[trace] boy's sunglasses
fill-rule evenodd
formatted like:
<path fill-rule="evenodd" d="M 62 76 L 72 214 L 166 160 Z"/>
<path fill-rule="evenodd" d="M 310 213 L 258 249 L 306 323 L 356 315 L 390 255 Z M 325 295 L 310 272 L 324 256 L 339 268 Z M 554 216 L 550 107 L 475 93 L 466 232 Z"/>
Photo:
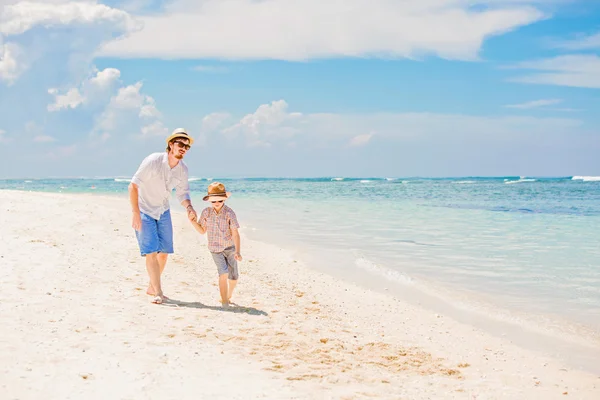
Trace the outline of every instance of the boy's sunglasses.
<path fill-rule="evenodd" d="M 212 204 L 217 203 L 222 203 L 223 201 L 224 200 L 220 200 L 218 201 L 211 201 L 211 203 L 214 203 Z"/>
<path fill-rule="evenodd" d="M 189 150 L 191 146 L 180 141 L 175 141 L 174 143 L 178 145 L 179 147 L 184 148 L 187 150 Z"/>

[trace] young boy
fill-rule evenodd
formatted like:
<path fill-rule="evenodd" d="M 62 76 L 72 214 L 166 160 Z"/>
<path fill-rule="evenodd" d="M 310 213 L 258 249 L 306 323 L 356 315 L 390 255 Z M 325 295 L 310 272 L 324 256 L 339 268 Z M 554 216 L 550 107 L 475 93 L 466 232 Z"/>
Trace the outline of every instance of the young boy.
<path fill-rule="evenodd" d="M 224 204 L 226 199 L 232 194 L 226 191 L 225 186 L 219 182 L 213 182 L 208 187 L 208 193 L 202 200 L 211 202 L 212 207 L 208 207 L 203 210 L 198 221 L 191 221 L 197 231 L 202 234 L 207 233 L 208 241 L 208 248 L 217 266 L 219 277 L 219 288 L 223 307 L 228 307 L 239 276 L 237 262 L 243 260 L 240 251 L 240 238 L 238 230 L 239 226 L 236 215 L 233 210 Z"/>

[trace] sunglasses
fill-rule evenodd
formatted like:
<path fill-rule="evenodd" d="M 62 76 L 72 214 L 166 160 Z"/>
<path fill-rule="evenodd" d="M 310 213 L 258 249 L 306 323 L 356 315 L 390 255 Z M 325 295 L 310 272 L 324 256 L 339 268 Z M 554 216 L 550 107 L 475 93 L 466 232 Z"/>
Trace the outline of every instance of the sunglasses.
<path fill-rule="evenodd" d="M 223 203 L 224 200 L 221 200 L 217 201 L 212 201 L 210 202 L 214 204 L 215 203 Z"/>
<path fill-rule="evenodd" d="M 178 147 L 185 148 L 187 150 L 189 150 L 191 146 L 180 141 L 175 141 L 174 143 L 178 145 Z"/>

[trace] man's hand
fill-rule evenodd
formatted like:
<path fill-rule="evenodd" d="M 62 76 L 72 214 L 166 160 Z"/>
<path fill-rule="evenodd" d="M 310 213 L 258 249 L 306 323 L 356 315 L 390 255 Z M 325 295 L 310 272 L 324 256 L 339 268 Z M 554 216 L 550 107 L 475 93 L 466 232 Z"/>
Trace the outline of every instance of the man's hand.
<path fill-rule="evenodd" d="M 142 224 L 141 221 L 141 214 L 138 212 L 133 212 L 132 225 L 133 229 L 140 232 Z"/>
<path fill-rule="evenodd" d="M 188 219 L 191 221 L 196 221 L 197 219 L 197 215 L 193 207 L 191 205 L 187 207 Z"/>
<path fill-rule="evenodd" d="M 236 261 L 242 262 L 240 261 L 242 261 L 242 255 L 239 253 L 235 253 L 234 257 Z"/>

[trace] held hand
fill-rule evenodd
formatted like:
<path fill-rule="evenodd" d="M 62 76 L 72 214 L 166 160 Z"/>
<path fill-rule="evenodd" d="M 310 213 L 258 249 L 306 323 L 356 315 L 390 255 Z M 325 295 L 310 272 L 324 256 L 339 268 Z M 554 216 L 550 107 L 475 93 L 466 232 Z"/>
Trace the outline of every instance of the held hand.
<path fill-rule="evenodd" d="M 139 212 L 133 212 L 132 225 L 133 229 L 137 231 L 140 231 L 141 229 L 141 216 Z"/>
<path fill-rule="evenodd" d="M 193 207 L 188 207 L 187 211 L 188 213 L 188 219 L 191 221 L 196 221 L 197 219 L 197 215 Z"/>
<path fill-rule="evenodd" d="M 235 253 L 234 257 L 236 261 L 242 262 L 240 261 L 242 261 L 242 255 L 239 253 Z"/>

